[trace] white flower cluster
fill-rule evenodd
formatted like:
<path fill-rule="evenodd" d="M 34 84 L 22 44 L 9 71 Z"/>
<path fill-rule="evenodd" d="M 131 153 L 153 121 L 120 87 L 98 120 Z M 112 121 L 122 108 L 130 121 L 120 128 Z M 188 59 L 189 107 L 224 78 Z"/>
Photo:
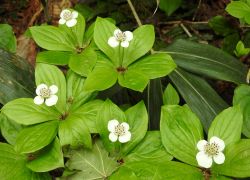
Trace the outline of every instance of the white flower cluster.
<path fill-rule="evenodd" d="M 108 40 L 108 44 L 112 47 L 114 48 L 118 46 L 119 45 L 120 45 L 125 48 L 127 48 L 129 46 L 129 42 L 133 39 L 133 33 L 129 31 L 122 32 L 120 29 L 116 29 L 113 34 L 115 35 L 111 37 Z"/>
<path fill-rule="evenodd" d="M 75 26 L 77 22 L 78 12 L 76 11 L 71 11 L 67 9 L 63 10 L 60 14 L 60 17 L 59 24 L 65 24 L 66 22 L 66 26 L 71 27 Z"/>
<path fill-rule="evenodd" d="M 58 87 L 55 85 L 53 85 L 49 87 L 45 84 L 41 84 L 37 86 L 36 91 L 37 96 L 34 99 L 34 103 L 38 105 L 40 105 L 44 103 L 44 101 L 47 106 L 52 106 L 56 104 L 58 100 L 58 96 L 56 95 L 55 95 L 58 91 Z"/>
<path fill-rule="evenodd" d="M 125 122 L 121 123 L 119 123 L 119 121 L 115 119 L 108 121 L 108 129 L 110 132 L 109 137 L 110 141 L 115 142 L 118 140 L 120 141 L 118 142 L 125 143 L 131 140 L 131 134 L 129 130 L 129 124 Z"/>

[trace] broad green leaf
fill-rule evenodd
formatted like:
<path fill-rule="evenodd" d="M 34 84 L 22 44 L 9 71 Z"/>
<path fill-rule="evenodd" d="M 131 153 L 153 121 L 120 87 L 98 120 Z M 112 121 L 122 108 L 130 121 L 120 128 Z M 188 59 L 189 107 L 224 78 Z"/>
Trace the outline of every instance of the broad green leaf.
<path fill-rule="evenodd" d="M 246 140 L 242 140 L 236 143 L 225 147 L 225 149 L 224 153 L 226 158 L 224 164 L 220 165 L 215 165 L 214 170 L 214 171 L 219 173 L 219 174 L 233 177 L 242 178 L 250 177 L 250 140 L 248 139 Z"/>
<path fill-rule="evenodd" d="M 227 36 L 223 39 L 222 47 L 221 47 L 223 51 L 224 51 L 232 55 L 234 55 L 235 48 L 237 44 L 240 39 L 241 38 L 239 33 L 237 32 L 238 33 L 233 33 Z"/>
<path fill-rule="evenodd" d="M 250 50 L 250 48 L 245 48 L 245 46 L 243 42 L 241 41 L 239 41 L 236 46 L 236 48 L 234 52 L 237 57 L 239 57 L 249 54 Z"/>
<path fill-rule="evenodd" d="M 52 108 L 45 105 L 38 105 L 34 104 L 33 99 L 27 98 L 19 98 L 8 103 L 2 108 L 2 112 L 10 119 L 20 124 L 26 125 L 30 125 L 57 119 L 60 115 L 57 111 Z"/>
<path fill-rule="evenodd" d="M 73 147 L 78 147 L 82 145 L 83 145 L 88 148 L 91 148 L 92 144 L 91 139 L 91 135 L 89 131 L 89 129 L 86 124 L 81 118 L 81 117 L 74 116 L 74 114 L 70 114 L 65 120 L 60 121 L 59 128 L 59 133 L 58 131 L 61 146 L 67 145 L 71 145 Z"/>
<path fill-rule="evenodd" d="M 121 86 L 124 87 L 137 91 L 142 92 L 146 87 L 149 81 L 149 78 L 144 74 L 133 69 L 131 70 L 129 69 L 124 72 L 125 73 L 120 73 L 118 76 L 118 81 Z"/>
<path fill-rule="evenodd" d="M 34 152 L 41 149 L 49 144 L 55 137 L 57 133 L 58 127 L 58 121 L 49 121 L 51 122 L 47 122 L 36 125 L 30 126 L 25 128 L 21 130 L 16 140 L 15 149 L 17 152 L 22 153 L 29 153 Z"/>
<path fill-rule="evenodd" d="M 249 13 L 250 11 L 250 5 L 243 1 L 232 1 L 227 5 L 226 10 L 229 14 L 237 18 L 243 19 L 248 23 L 250 23 Z"/>
<path fill-rule="evenodd" d="M 133 171 L 133 170 L 124 166 L 123 166 L 119 168 L 116 172 L 111 175 L 109 179 L 112 180 L 118 180 L 116 179 L 123 180 L 127 180 L 125 179 L 129 180 L 127 179 L 132 180 L 138 180 L 138 177 L 136 175 Z"/>
<path fill-rule="evenodd" d="M 148 124 L 148 117 L 147 110 L 143 101 L 142 101 L 131 107 L 125 111 L 126 118 L 130 128 L 129 130 L 131 133 L 131 140 L 123 145 L 122 147 L 122 151 L 123 155 L 126 155 L 127 154 L 143 139 L 147 132 Z"/>
<path fill-rule="evenodd" d="M 178 105 L 180 101 L 180 99 L 178 93 L 173 86 L 169 83 L 166 88 L 163 95 L 163 101 L 164 105 Z"/>
<path fill-rule="evenodd" d="M 178 40 L 168 47 L 167 48 L 167 53 L 172 56 L 177 65 L 189 71 L 206 76 L 217 79 L 224 80 L 237 83 L 245 83 L 246 79 L 247 70 L 246 66 L 232 56 L 219 49 L 209 45 L 201 44 L 189 41 L 183 40 Z"/>
<path fill-rule="evenodd" d="M 43 63 L 55 65 L 67 65 L 69 61 L 71 53 L 70 52 L 54 51 L 42 51 L 44 52 L 39 52 L 36 58 L 36 62 L 39 63 Z"/>
<path fill-rule="evenodd" d="M 169 16 L 181 6 L 182 2 L 182 0 L 160 0 L 159 7 L 161 10 L 165 11 L 165 13 Z"/>
<path fill-rule="evenodd" d="M 71 69 L 75 72 L 82 76 L 83 76 L 87 77 L 88 75 L 92 70 L 96 63 L 97 57 L 97 56 L 94 50 L 90 48 L 88 48 L 79 54 L 77 54 L 71 55 L 69 63 L 70 70 Z"/>
<path fill-rule="evenodd" d="M 93 146 L 92 150 L 86 149 L 73 150 L 71 158 L 69 160 L 66 165 L 69 169 L 78 170 L 76 173 L 66 178 L 69 180 L 79 180 L 84 179 L 88 180 L 95 179 L 97 180 L 106 179 L 117 169 L 118 165 L 118 164 L 114 158 L 109 157 L 108 153 L 103 146 L 102 142 L 98 139 Z"/>
<path fill-rule="evenodd" d="M 235 106 L 236 107 L 231 107 L 221 112 L 213 121 L 209 129 L 208 135 L 208 139 L 209 139 L 214 136 L 216 136 L 223 140 L 224 140 L 225 144 L 227 145 L 231 143 L 234 143 L 240 140 L 241 138 L 241 133 L 243 122 L 243 116 L 239 107 Z"/>
<path fill-rule="evenodd" d="M 71 30 L 71 33 L 72 31 L 74 35 L 77 40 L 78 44 L 78 48 L 81 48 L 83 45 L 83 40 L 85 29 L 85 20 L 83 16 L 79 13 L 78 12 L 77 23 L 77 24 L 71 28 L 67 28 Z"/>
<path fill-rule="evenodd" d="M 216 175 L 212 175 L 210 178 L 210 180 L 233 180 L 231 178 L 224 176 Z"/>
<path fill-rule="evenodd" d="M 26 167 L 27 157 L 26 157 L 15 152 L 14 148 L 11 145 L 3 143 L 0 143 L 0 165 L 1 163 L 0 170 L 0 179 L 5 180 L 11 180 L 15 179 L 20 180 L 50 180 L 52 179 L 48 173 L 37 173 L 33 172 L 29 169 Z"/>
<path fill-rule="evenodd" d="M 1 49 L 0 50 L 0 102 L 1 104 L 5 104 L 10 101 L 17 98 L 24 97 L 29 97 L 33 96 L 35 90 L 34 89 L 35 85 L 34 80 L 34 72 L 33 67 L 29 64 L 27 60 L 25 60 L 20 57 L 8 52 Z"/>
<path fill-rule="evenodd" d="M 75 49 L 74 45 L 72 41 L 65 31 L 57 27 L 46 25 L 42 25 L 44 26 L 34 26 L 29 28 L 32 35 L 32 37 L 37 44 L 41 47 L 47 50 L 62 51 L 75 51 Z"/>
<path fill-rule="evenodd" d="M 62 114 L 65 110 L 66 104 L 66 83 L 64 75 L 62 71 L 57 67 L 53 65 L 38 63 L 36 66 L 35 72 L 36 84 L 37 86 L 43 83 L 47 85 L 47 86 L 56 85 L 58 88 L 58 92 L 55 94 L 58 96 L 58 100 L 56 105 L 55 106 Z"/>
<path fill-rule="evenodd" d="M 165 76 L 171 72 L 172 72 L 172 70 L 176 68 L 176 65 L 171 57 L 172 56 L 170 56 L 166 54 L 154 54 L 152 55 L 147 56 L 144 58 L 140 59 L 131 65 L 129 66 L 129 70 L 134 70 L 141 73 L 142 74 L 146 75 L 149 79 L 153 79 Z"/>
<path fill-rule="evenodd" d="M 250 87 L 249 85 L 245 85 L 243 84 L 239 86 L 235 89 L 235 90 L 233 98 L 233 105 L 237 105 L 238 104 L 247 97 L 249 96 L 250 98 Z"/>
<path fill-rule="evenodd" d="M 161 141 L 161 137 L 159 131 L 148 131 L 146 135 L 142 141 L 125 157 L 123 158 L 125 163 L 134 162 L 146 162 L 154 164 L 167 162 L 171 160 L 172 160 L 173 157 L 166 151 Z"/>
<path fill-rule="evenodd" d="M 97 115 L 97 119 L 96 124 L 97 130 L 99 133 L 106 149 L 110 152 L 113 153 L 119 148 L 120 144 L 119 142 L 114 143 L 109 140 L 109 138 L 108 123 L 109 121 L 115 119 L 119 121 L 120 123 L 124 122 L 128 122 L 127 121 L 125 114 L 118 106 L 113 103 L 108 98 L 103 104 L 99 111 Z"/>
<path fill-rule="evenodd" d="M 118 74 L 115 68 L 111 62 L 107 59 L 99 56 L 97 62 L 94 69 L 93 70 L 88 76 L 84 85 L 84 90 L 87 91 L 101 91 L 107 89 L 111 87 L 115 84 L 117 80 Z"/>
<path fill-rule="evenodd" d="M 195 112 L 201 121 L 206 132 L 207 132 L 210 125 L 212 121 L 219 112 L 220 112 L 228 106 L 224 100 L 217 94 L 205 80 L 197 76 L 193 75 L 179 68 L 175 70 L 174 71 L 174 72 L 170 74 L 170 78 L 175 85 L 182 96 L 193 112 Z"/>
<path fill-rule="evenodd" d="M 88 28 L 85 33 L 84 36 L 84 40 L 83 41 L 84 45 L 89 45 L 92 41 L 93 43 L 92 39 L 93 41 L 94 32 L 95 22 L 93 22 Z"/>
<path fill-rule="evenodd" d="M 11 26 L 7 24 L 0 24 L 0 48 L 2 48 L 13 53 L 17 52 L 16 51 L 16 39 Z"/>
<path fill-rule="evenodd" d="M 27 162 L 27 167 L 33 171 L 38 172 L 47 172 L 55 169 L 60 167 L 64 167 L 63 153 L 58 139 L 56 137 L 55 140 L 50 144 L 46 147 L 35 154 L 35 159 Z"/>
<path fill-rule="evenodd" d="M 181 161 L 194 166 L 197 166 L 197 162 L 195 158 L 197 153 L 196 146 L 199 140 L 203 139 L 203 131 L 201 126 L 200 121 L 197 117 L 187 106 L 168 105 L 162 107 L 162 112 L 161 116 L 160 129 L 162 140 L 162 142 L 167 151 L 176 158 Z"/>

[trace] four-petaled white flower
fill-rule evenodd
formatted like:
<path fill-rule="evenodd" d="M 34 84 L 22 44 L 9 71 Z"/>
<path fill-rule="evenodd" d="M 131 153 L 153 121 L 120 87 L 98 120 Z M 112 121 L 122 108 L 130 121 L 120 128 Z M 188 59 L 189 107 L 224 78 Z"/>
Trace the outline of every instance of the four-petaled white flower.
<path fill-rule="evenodd" d="M 225 145 L 224 141 L 219 138 L 215 136 L 214 136 L 212 137 L 211 137 L 209 142 L 208 142 L 205 140 L 201 140 L 197 143 L 197 147 L 200 152 L 197 153 L 196 158 L 199 165 L 200 166 L 206 168 L 210 168 L 212 165 L 213 161 L 217 164 L 223 164 L 225 160 L 225 157 L 223 153 L 222 154 L 223 149 L 224 151 Z"/>
<path fill-rule="evenodd" d="M 125 143 L 129 141 L 130 141 L 131 137 L 131 134 L 129 130 L 129 124 L 125 122 L 121 123 L 120 123 L 115 119 L 108 121 L 108 130 L 110 131 L 109 138 L 112 142 L 116 142 L 118 139 L 120 143 Z"/>
<path fill-rule="evenodd" d="M 129 31 L 122 32 L 120 29 L 116 29 L 114 32 L 114 36 L 110 37 L 108 40 L 108 44 L 112 47 L 117 47 L 120 43 L 122 47 L 127 48 L 129 45 L 129 40 L 130 42 L 133 38 L 133 33 Z"/>
<path fill-rule="evenodd" d="M 60 17 L 59 24 L 65 24 L 66 22 L 66 26 L 71 27 L 75 26 L 77 22 L 76 18 L 78 17 L 78 12 L 76 11 L 71 11 L 67 9 L 63 10 L 60 14 Z"/>
<path fill-rule="evenodd" d="M 34 99 L 34 103 L 38 105 L 40 105 L 44 103 L 44 100 L 47 106 L 52 106 L 56 104 L 58 100 L 58 96 L 56 95 L 55 95 L 58 91 L 58 87 L 56 85 L 52 85 L 49 87 L 45 84 L 41 84 L 37 86 L 36 91 L 37 96 Z"/>

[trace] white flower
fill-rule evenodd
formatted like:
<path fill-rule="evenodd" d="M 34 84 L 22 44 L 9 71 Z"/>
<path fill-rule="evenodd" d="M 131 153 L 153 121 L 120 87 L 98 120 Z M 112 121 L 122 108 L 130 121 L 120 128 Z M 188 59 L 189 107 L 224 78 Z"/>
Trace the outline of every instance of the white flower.
<path fill-rule="evenodd" d="M 76 25 L 77 21 L 76 18 L 78 17 L 78 13 L 77 11 L 73 11 L 71 12 L 70 10 L 66 9 L 64 10 L 60 13 L 60 17 L 59 24 L 65 24 L 65 22 L 68 27 L 72 27 Z"/>
<path fill-rule="evenodd" d="M 58 96 L 56 95 L 55 95 L 58 91 L 58 87 L 55 85 L 53 85 L 49 87 L 45 84 L 41 84 L 37 86 L 36 91 L 37 96 L 34 99 L 34 103 L 38 105 L 40 105 L 44 103 L 44 100 L 47 106 L 52 106 L 56 104 L 58 100 Z"/>
<path fill-rule="evenodd" d="M 197 143 L 197 147 L 200 152 L 197 153 L 196 158 L 199 165 L 200 166 L 206 168 L 210 168 L 212 165 L 213 161 L 217 164 L 223 164 L 225 160 L 225 157 L 223 153 L 222 154 L 223 149 L 224 151 L 225 145 L 224 141 L 215 136 L 211 137 L 209 142 L 208 142 L 205 140 L 201 140 Z"/>
<path fill-rule="evenodd" d="M 129 31 L 122 32 L 121 30 L 117 29 L 114 32 L 114 36 L 110 37 L 108 40 L 108 44 L 112 47 L 117 47 L 120 43 L 122 47 L 127 48 L 129 45 L 129 40 L 130 42 L 133 38 L 133 33 Z"/>
<path fill-rule="evenodd" d="M 115 119 L 108 121 L 108 130 L 110 131 L 109 138 L 112 142 L 116 142 L 118 139 L 120 143 L 125 143 L 129 141 L 130 141 L 131 137 L 131 134 L 129 130 L 129 124 L 125 122 L 121 123 L 120 123 Z"/>

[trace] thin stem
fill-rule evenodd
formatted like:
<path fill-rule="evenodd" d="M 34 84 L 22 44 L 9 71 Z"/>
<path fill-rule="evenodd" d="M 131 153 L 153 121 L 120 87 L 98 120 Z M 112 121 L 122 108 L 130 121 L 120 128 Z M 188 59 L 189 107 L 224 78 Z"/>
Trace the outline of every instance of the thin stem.
<path fill-rule="evenodd" d="M 127 1 L 134 16 L 138 25 L 141 26 L 142 26 L 142 23 L 133 5 L 131 1 L 132 0 L 127 0 Z"/>

